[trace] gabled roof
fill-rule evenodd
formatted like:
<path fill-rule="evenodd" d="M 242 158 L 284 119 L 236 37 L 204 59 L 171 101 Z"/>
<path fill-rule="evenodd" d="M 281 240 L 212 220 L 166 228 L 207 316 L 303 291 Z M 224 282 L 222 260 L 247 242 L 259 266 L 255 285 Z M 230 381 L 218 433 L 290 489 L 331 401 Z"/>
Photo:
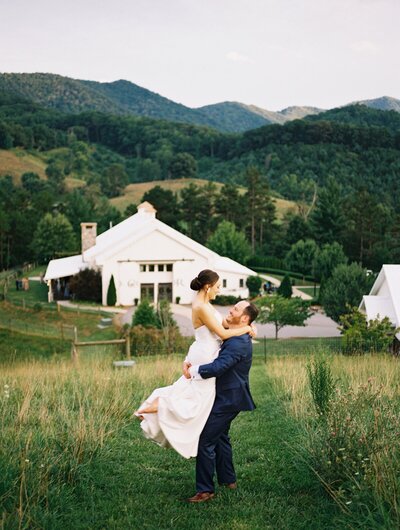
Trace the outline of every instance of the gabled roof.
<path fill-rule="evenodd" d="M 360 308 L 366 311 L 368 320 L 377 318 L 378 314 L 380 318 L 388 317 L 396 327 L 400 327 L 400 265 L 390 264 L 384 264 L 372 287 L 368 296 L 364 296 L 360 304 Z M 386 289 L 380 294 L 382 288 L 386 281 Z M 400 333 L 396 336 L 400 337 Z"/>
<path fill-rule="evenodd" d="M 44 281 L 54 279 L 61 278 L 74 275 L 80 271 L 88 267 L 87 263 L 83 262 L 82 255 L 76 255 L 69 257 L 51 260 L 48 265 L 44 279 Z"/>
<path fill-rule="evenodd" d="M 203 257 L 211 260 L 217 270 L 246 275 L 256 275 L 252 270 L 227 257 L 223 257 L 185 235 L 159 220 L 155 216 L 156 211 L 150 203 L 145 202 L 138 206 L 138 212 L 105 232 L 97 236 L 95 245 L 84 252 L 84 262 L 81 255 L 50 262 L 46 275 L 46 279 L 57 278 L 75 274 L 82 268 L 85 268 L 94 264 L 101 265 L 108 259 L 125 248 L 154 231 L 158 231 Z M 64 265 L 57 262 L 72 259 Z"/>

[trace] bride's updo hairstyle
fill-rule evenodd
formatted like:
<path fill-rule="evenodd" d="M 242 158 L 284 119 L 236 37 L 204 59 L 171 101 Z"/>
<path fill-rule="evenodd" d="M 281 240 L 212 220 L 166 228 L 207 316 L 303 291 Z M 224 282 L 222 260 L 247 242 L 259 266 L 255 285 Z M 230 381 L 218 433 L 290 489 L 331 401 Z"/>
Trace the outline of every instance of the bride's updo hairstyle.
<path fill-rule="evenodd" d="M 214 271 L 206 269 L 200 272 L 197 277 L 192 280 L 190 286 L 191 290 L 197 291 L 201 290 L 206 284 L 212 286 L 219 280 L 219 275 Z"/>

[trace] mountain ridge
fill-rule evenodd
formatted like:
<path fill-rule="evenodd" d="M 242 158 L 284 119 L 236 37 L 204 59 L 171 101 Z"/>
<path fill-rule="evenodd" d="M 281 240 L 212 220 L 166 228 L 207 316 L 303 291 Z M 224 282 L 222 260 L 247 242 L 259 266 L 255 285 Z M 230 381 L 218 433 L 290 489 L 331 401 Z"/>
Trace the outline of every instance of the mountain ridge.
<path fill-rule="evenodd" d="M 281 124 L 308 116 L 314 116 L 327 110 L 308 106 L 290 106 L 280 111 L 270 111 L 257 106 L 233 101 L 227 101 L 195 108 L 191 108 L 176 102 L 129 81 L 122 79 L 111 82 L 102 82 L 75 79 L 57 74 L 39 73 L 28 74 L 24 73 L 0 73 L 0 89 L 26 98 L 46 107 L 73 114 L 85 111 L 97 111 L 109 114 L 141 116 L 210 127 L 223 132 L 238 133 L 271 124 Z M 374 99 L 357 101 L 353 103 L 380 110 L 393 110 L 400 113 L 400 100 L 387 96 Z"/>

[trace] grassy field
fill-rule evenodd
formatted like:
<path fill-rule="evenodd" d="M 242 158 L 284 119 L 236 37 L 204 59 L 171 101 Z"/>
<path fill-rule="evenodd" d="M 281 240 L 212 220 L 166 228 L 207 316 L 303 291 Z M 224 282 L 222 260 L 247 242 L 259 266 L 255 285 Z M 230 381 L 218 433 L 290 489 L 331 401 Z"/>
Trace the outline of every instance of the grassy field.
<path fill-rule="evenodd" d="M 10 150 L 0 150 L 0 176 L 11 175 L 15 183 L 19 183 L 21 175 L 27 172 L 33 172 L 38 174 L 42 178 L 46 178 L 45 173 L 46 163 L 38 157 L 32 155 L 24 150 L 18 148 Z"/>
<path fill-rule="evenodd" d="M 121 370 L 111 369 L 111 357 L 93 357 L 77 364 L 58 358 L 49 361 L 21 362 L 14 360 L 4 364 L 0 373 L 0 418 L 2 429 L 0 460 L 0 496 L 3 529 L 31 528 L 118 529 L 134 528 L 155 529 L 200 529 L 213 528 L 217 530 L 296 529 L 399 528 L 394 495 L 390 500 L 383 498 L 389 474 L 388 457 L 394 472 L 398 470 L 393 452 L 385 453 L 388 447 L 376 446 L 370 460 L 386 457 L 386 467 L 378 468 L 370 467 L 360 504 L 356 492 L 348 505 L 328 491 L 326 479 L 316 465 L 318 445 L 319 422 L 307 384 L 307 356 L 270 356 L 265 364 L 256 358 L 252 371 L 251 386 L 258 407 L 254 413 L 241 413 L 233 425 L 232 434 L 239 487 L 236 491 L 217 490 L 217 497 L 208 504 L 196 506 L 187 505 L 181 500 L 194 493 L 194 462 L 184 460 L 171 450 L 160 449 L 143 438 L 139 426 L 132 418 L 132 411 L 154 387 L 171 383 L 179 374 L 181 359 L 176 357 L 139 359 L 134 369 Z M 399 367 L 396 359 L 382 356 L 349 358 L 334 357 L 331 370 L 344 392 L 353 387 L 353 396 L 365 395 L 364 385 L 381 389 L 380 407 L 385 403 L 396 404 L 399 396 Z M 379 478 L 379 495 L 375 495 L 373 476 Z M 388 440 L 392 434 L 384 432 Z"/>

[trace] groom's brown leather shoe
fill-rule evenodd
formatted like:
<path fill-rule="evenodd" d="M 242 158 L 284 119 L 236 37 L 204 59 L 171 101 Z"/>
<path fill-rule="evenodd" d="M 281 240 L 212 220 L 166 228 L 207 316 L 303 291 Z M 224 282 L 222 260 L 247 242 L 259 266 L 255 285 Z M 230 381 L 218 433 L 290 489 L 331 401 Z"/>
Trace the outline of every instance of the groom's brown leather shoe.
<path fill-rule="evenodd" d="M 221 485 L 229 489 L 234 490 L 232 489 L 237 489 L 237 482 L 232 482 L 234 483 L 228 483 L 230 484 L 226 483 L 225 483 Z"/>
<path fill-rule="evenodd" d="M 215 494 L 211 492 L 201 492 L 194 495 L 194 496 L 187 499 L 186 498 L 186 502 L 191 503 L 199 503 L 211 500 L 213 498 Z"/>

